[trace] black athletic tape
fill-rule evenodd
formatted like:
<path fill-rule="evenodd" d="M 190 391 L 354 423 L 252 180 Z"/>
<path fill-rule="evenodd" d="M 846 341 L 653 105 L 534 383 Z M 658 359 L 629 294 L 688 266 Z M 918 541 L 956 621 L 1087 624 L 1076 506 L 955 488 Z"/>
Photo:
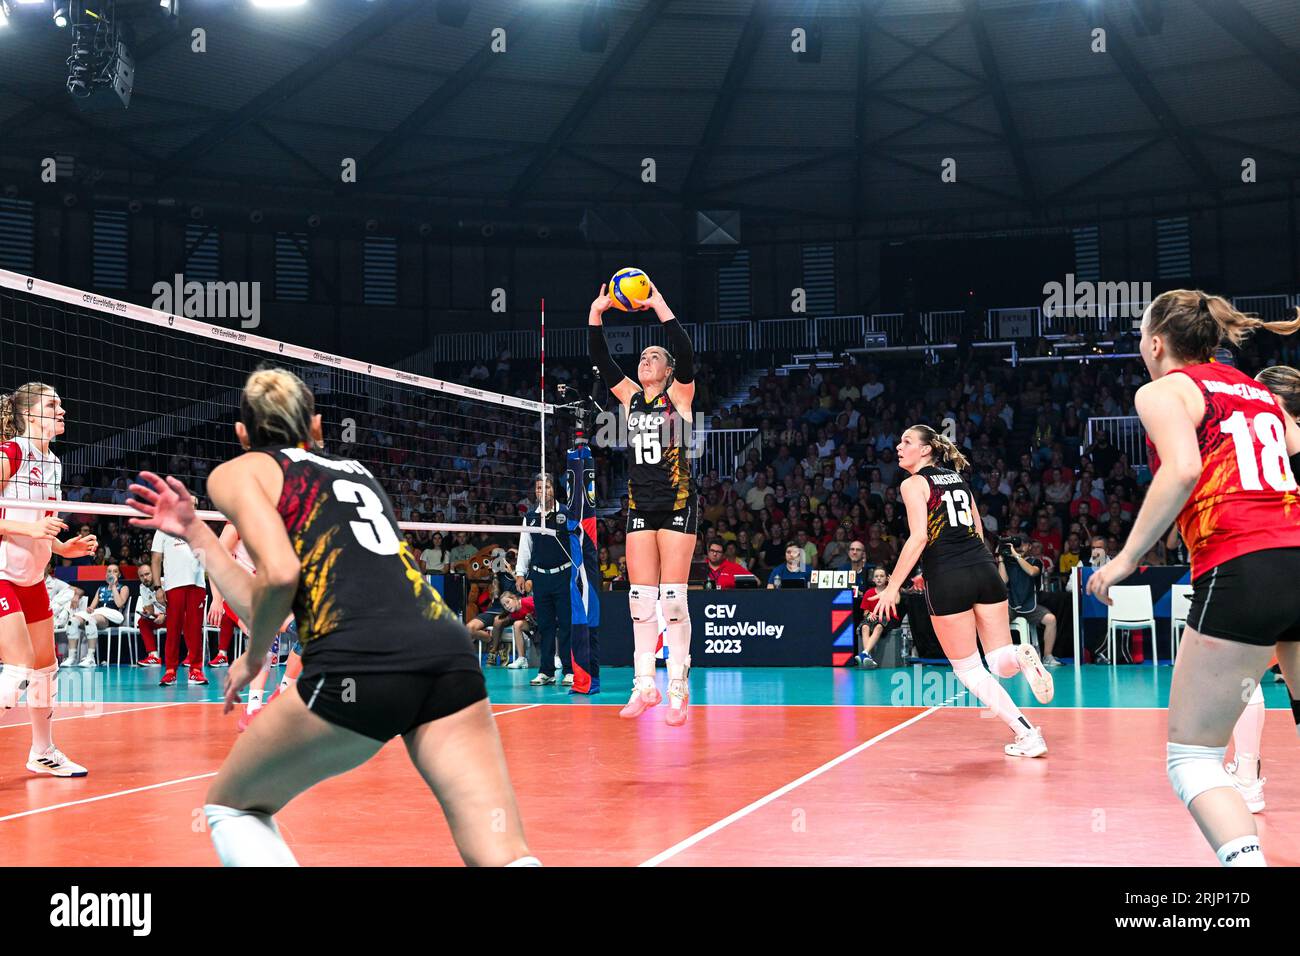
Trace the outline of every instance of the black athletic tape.
<path fill-rule="evenodd" d="M 1291 697 L 1290 701 L 1293 717 L 1298 729 L 1300 729 L 1300 700 Z"/>

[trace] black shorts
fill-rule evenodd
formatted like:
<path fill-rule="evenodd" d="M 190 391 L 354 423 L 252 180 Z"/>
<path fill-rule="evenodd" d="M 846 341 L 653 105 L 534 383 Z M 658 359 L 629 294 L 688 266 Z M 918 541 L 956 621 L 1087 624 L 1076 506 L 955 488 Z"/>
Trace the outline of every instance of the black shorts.
<path fill-rule="evenodd" d="M 471 655 L 465 662 L 457 657 L 453 668 L 439 667 L 422 671 L 363 673 L 304 671 L 297 683 L 298 693 L 310 710 L 333 724 L 382 742 L 415 729 L 427 722 L 451 715 L 487 697 L 484 676 Z"/>
<path fill-rule="evenodd" d="M 1204 635 L 1257 646 L 1270 646 L 1280 641 L 1300 641 L 1300 548 L 1284 548 L 1252 552 L 1227 561 L 1200 575 L 1194 582 L 1187 626 Z"/>
<path fill-rule="evenodd" d="M 976 605 L 996 604 L 1008 600 L 1008 591 L 993 561 L 924 573 L 925 591 L 928 608 L 932 616 L 943 616 L 956 614 L 971 610 Z"/>
<path fill-rule="evenodd" d="M 476 616 L 477 620 L 490 630 L 494 625 L 497 617 L 506 613 L 502 608 L 489 608 L 488 610 L 481 613 Z"/>
<path fill-rule="evenodd" d="M 681 509 L 641 509 L 629 510 L 626 528 L 628 534 L 638 531 L 663 530 L 677 531 L 689 535 L 697 534 L 699 515 L 697 496 L 692 495 Z"/>

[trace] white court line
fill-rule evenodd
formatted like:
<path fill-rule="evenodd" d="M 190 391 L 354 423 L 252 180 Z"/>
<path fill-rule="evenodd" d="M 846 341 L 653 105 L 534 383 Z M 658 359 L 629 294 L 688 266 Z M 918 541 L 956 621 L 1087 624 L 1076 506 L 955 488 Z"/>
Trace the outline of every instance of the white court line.
<path fill-rule="evenodd" d="M 183 705 L 190 702 L 180 701 L 182 702 L 168 702 L 119 710 L 106 710 L 102 712 L 78 714 L 69 716 L 57 716 L 53 718 L 56 722 L 77 719 L 97 719 L 118 714 L 128 713 Z M 30 721 L 0 725 L 0 730 L 15 727 L 26 727 L 31 725 Z M 103 702 L 100 706 L 109 706 L 111 702 Z"/>
<path fill-rule="evenodd" d="M 507 714 L 530 709 L 544 705 L 540 703 L 535 703 L 533 704 L 521 706 L 502 711 L 496 711 L 492 712 L 493 718 Z"/>
<path fill-rule="evenodd" d="M 33 809 L 4 816 L 0 816 L 0 823 L 24 817 L 79 805 L 91 803 L 178 784 L 214 777 L 218 771 L 211 772 L 130 789 Z"/>
<path fill-rule="evenodd" d="M 817 768 L 722 819 L 644 862 L 639 866 L 650 867 L 658 865 L 726 827 L 853 757 L 882 740 L 942 709 L 939 704 L 916 715 L 823 764 Z"/>
<path fill-rule="evenodd" d="M 0 823 L 33 815 L 133 794 L 214 777 L 219 771 L 210 772 L 91 797 L 33 809 L 0 817 Z M 540 706 L 540 704 L 531 704 L 492 714 L 495 717 Z M 173 702 L 154 706 L 157 707 L 176 706 Z M 114 713 L 124 713 L 128 711 L 115 711 Z M 138 708 L 143 710 L 152 708 Z"/>

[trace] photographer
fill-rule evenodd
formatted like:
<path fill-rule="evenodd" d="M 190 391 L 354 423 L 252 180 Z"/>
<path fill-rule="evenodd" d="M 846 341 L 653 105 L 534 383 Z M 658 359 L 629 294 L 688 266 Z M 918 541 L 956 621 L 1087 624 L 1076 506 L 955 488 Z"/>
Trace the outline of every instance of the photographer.
<path fill-rule="evenodd" d="M 1057 626 L 1056 618 L 1037 602 L 1037 579 L 1042 575 L 1042 565 L 1026 558 L 1023 552 L 1024 542 L 1018 535 L 998 539 L 997 562 L 999 574 L 1008 587 L 1011 616 L 1023 618 L 1035 629 L 1041 623 L 1044 628 L 1043 646 L 1044 650 L 1042 658 L 1044 665 L 1051 667 L 1061 666 L 1061 662 L 1053 655 Z"/>

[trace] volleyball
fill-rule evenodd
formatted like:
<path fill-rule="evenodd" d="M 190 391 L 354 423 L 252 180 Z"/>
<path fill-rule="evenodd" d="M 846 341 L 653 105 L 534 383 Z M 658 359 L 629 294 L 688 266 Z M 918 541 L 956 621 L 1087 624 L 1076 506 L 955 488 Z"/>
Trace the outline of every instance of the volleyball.
<path fill-rule="evenodd" d="M 632 267 L 625 267 L 618 270 L 610 280 L 608 290 L 613 307 L 623 311 L 635 311 L 645 308 L 644 301 L 650 294 L 650 280 L 644 272 Z"/>

